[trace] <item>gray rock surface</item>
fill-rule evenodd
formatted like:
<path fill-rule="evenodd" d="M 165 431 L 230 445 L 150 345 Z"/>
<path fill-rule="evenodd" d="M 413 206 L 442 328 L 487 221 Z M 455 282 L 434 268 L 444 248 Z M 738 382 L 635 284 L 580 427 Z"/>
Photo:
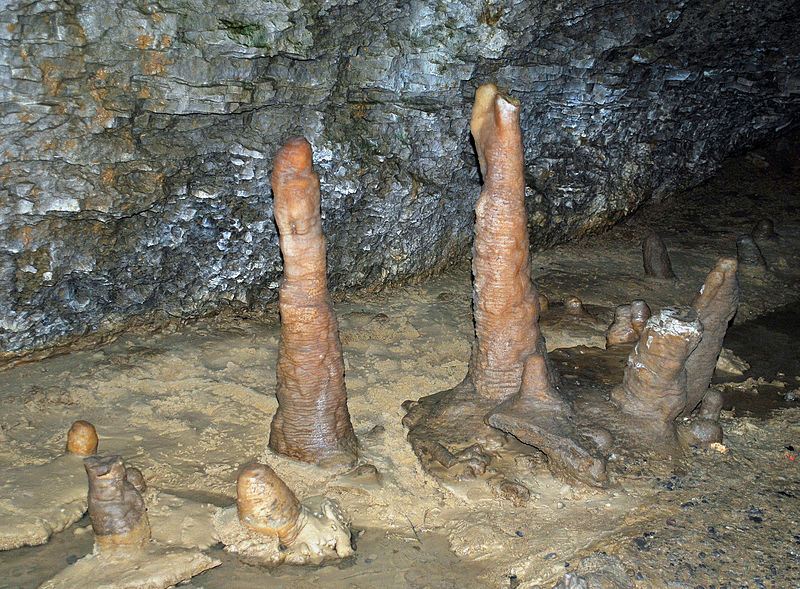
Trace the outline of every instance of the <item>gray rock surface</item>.
<path fill-rule="evenodd" d="M 611 225 L 643 202 L 706 178 L 726 154 L 765 138 L 789 124 L 800 113 L 800 18 L 792 2 L 656 0 L 652 2 L 412 0 L 130 0 L 42 1 L 0 0 L 0 349 L 6 357 L 84 334 L 115 328 L 144 313 L 193 316 L 230 304 L 249 304 L 274 299 L 281 268 L 269 183 L 272 155 L 289 135 L 301 133 L 311 141 L 322 180 L 324 225 L 329 239 L 330 280 L 333 287 L 374 285 L 427 272 L 469 251 L 473 207 L 480 181 L 467 127 L 474 88 L 491 80 L 521 100 L 529 190 L 528 201 L 533 246 L 543 246 Z"/>

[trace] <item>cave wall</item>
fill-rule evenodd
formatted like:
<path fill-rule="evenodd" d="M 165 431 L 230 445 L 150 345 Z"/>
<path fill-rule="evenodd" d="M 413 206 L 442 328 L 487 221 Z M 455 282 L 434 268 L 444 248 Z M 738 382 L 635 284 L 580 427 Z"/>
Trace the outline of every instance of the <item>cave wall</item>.
<path fill-rule="evenodd" d="M 321 176 L 331 284 L 336 287 L 374 285 L 425 273 L 469 251 L 473 206 L 479 190 L 479 176 L 467 126 L 475 87 L 491 80 L 521 100 L 532 243 L 541 247 L 609 226 L 644 202 L 707 178 L 726 154 L 767 138 L 799 117 L 800 109 L 800 20 L 792 2 L 547 0 L 540 2 L 449 0 L 255 0 L 233 1 L 165 0 L 3 1 L 0 26 L 0 348 L 6 357 L 81 335 L 115 328 L 144 313 L 191 317 L 230 304 L 248 305 L 275 297 L 281 266 L 268 177 L 274 152 L 292 134 L 304 134 L 314 146 L 316 166 Z"/>

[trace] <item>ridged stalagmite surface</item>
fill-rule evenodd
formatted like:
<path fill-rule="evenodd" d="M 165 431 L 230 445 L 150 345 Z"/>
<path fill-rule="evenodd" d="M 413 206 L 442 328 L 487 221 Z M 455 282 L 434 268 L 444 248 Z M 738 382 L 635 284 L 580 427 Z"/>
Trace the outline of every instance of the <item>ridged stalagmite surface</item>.
<path fill-rule="evenodd" d="M 240 521 L 248 527 L 262 533 L 278 536 L 283 544 L 288 546 L 293 542 L 302 528 L 301 515 L 301 504 L 295 495 L 268 465 L 253 462 L 241 468 L 237 480 L 237 508 Z"/>
<path fill-rule="evenodd" d="M 344 375 L 344 367 L 337 321 L 328 292 L 326 274 L 326 243 L 321 226 L 319 177 L 312 169 L 312 148 L 302 136 L 288 140 L 276 155 L 272 180 L 275 216 L 280 235 L 280 244 L 284 262 L 284 277 L 278 294 L 281 319 L 281 337 L 277 370 L 277 397 L 279 406 L 272 422 L 269 445 L 275 451 L 301 461 L 330 466 L 354 461 L 357 451 L 357 443 L 348 412 Z"/>
<path fill-rule="evenodd" d="M 477 89 L 470 127 L 475 141 L 484 185 L 476 206 L 475 235 L 473 249 L 473 308 L 476 333 L 469 369 L 477 394 L 501 402 L 520 390 L 525 359 L 530 355 L 547 354 L 538 325 L 539 306 L 537 293 L 530 278 L 529 246 L 524 199 L 524 166 L 518 102 L 501 94 L 492 83 Z M 543 398 L 552 398 L 552 391 L 548 388 L 540 392 Z"/>
<path fill-rule="evenodd" d="M 142 546 L 150 540 L 150 529 L 144 502 L 140 493 L 128 479 L 125 464 L 120 456 L 111 456 L 105 457 L 94 456 L 83 459 L 89 481 L 88 507 L 97 546 L 104 548 L 116 546 Z"/>
<path fill-rule="evenodd" d="M 686 362 L 687 379 L 687 400 L 684 415 L 690 413 L 702 400 L 708 389 L 721 350 L 724 337 L 729 323 L 738 309 L 740 292 L 737 274 L 738 263 L 734 258 L 722 258 L 717 263 L 714 269 L 709 273 L 699 294 L 692 303 L 692 307 L 696 310 L 703 325 L 703 337 Z"/>

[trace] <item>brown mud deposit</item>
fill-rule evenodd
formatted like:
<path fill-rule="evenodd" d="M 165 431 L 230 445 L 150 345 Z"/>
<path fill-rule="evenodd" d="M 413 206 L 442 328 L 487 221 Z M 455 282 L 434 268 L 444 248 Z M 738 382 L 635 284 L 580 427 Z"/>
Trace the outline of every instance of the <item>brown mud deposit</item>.
<path fill-rule="evenodd" d="M 262 584 L 285 587 L 550 587 L 567 571 L 588 569 L 587 556 L 614 556 L 631 586 L 795 587 L 800 583 L 800 454 L 800 408 L 785 396 L 799 387 L 796 295 L 800 270 L 800 176 L 770 164 L 771 152 L 758 152 L 729 163 L 715 179 L 673 201 L 647 207 L 608 234 L 532 255 L 532 273 L 539 291 L 554 302 L 539 324 L 548 346 L 559 337 L 559 322 L 548 324 L 547 313 L 575 295 L 590 315 L 610 325 L 616 307 L 642 298 L 656 315 L 663 307 L 690 304 L 719 257 L 735 255 L 737 238 L 762 218 L 774 219 L 777 239 L 758 242 L 770 271 L 740 275 L 741 304 L 724 344 L 752 366 L 740 376 L 716 373 L 712 384 L 726 395 L 721 420 L 726 438 L 717 450 L 691 450 L 685 458 L 618 457 L 610 461 L 620 473 L 612 488 L 584 489 L 565 485 L 550 474 L 541 455 L 529 454 L 514 463 L 516 478 L 451 489 L 423 471 L 402 427 L 402 401 L 457 386 L 466 375 L 474 333 L 471 318 L 472 289 L 469 264 L 423 283 L 394 287 L 378 293 L 348 293 L 336 299 L 352 421 L 360 442 L 359 465 L 349 472 L 331 473 L 266 451 L 269 432 L 265 425 L 276 411 L 275 376 L 280 326 L 276 314 L 258 319 L 221 316 L 151 334 L 131 332 L 102 347 L 17 366 L 0 374 L 4 410 L 0 419 L 0 468 L 30 468 L 47 488 L 46 472 L 35 469 L 63 455 L 66 428 L 78 418 L 96 425 L 102 454 L 118 454 L 141 469 L 152 492 L 174 491 L 183 496 L 224 506 L 235 502 L 237 469 L 246 462 L 263 461 L 273 466 L 300 498 L 321 494 L 336 500 L 353 520 L 356 554 L 333 566 L 266 569 L 247 566 L 215 546 L 206 552 L 223 563 L 184 585 L 209 589 Z M 35 587 L 92 550 L 92 533 L 86 517 L 43 545 L 0 552 L 0 587 Z M 585 390 L 589 380 L 611 387 L 621 382 L 629 345 L 607 350 L 577 347 L 549 352 L 565 387 Z M 655 229 L 665 239 L 678 281 L 654 281 L 642 275 L 641 241 Z M 770 396 L 782 402 L 747 416 L 745 401 Z M 749 392 L 731 407 L 728 391 L 738 387 Z M 151 518 L 154 536 L 160 526 Z"/>

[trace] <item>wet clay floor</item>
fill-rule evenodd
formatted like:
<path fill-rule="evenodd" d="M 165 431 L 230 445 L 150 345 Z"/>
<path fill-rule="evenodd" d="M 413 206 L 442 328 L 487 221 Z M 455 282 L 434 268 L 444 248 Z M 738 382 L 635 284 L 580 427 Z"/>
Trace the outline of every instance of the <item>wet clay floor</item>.
<path fill-rule="evenodd" d="M 394 286 L 381 292 L 338 293 L 336 305 L 344 351 L 350 412 L 360 443 L 360 464 L 374 464 L 380 476 L 368 482 L 289 461 L 268 451 L 269 422 L 276 408 L 274 393 L 279 326 L 274 308 L 257 318 L 227 314 L 149 332 L 132 331 L 103 346 L 66 354 L 0 371 L 0 469 L 48 463 L 63 451 L 65 434 L 72 421 L 86 418 L 98 428 L 101 454 L 119 454 L 143 471 L 150 487 L 219 506 L 233 503 L 238 466 L 255 459 L 269 462 L 301 498 L 321 494 L 338 501 L 352 519 L 357 551 L 353 558 L 333 566 L 266 569 L 244 565 L 215 545 L 207 551 L 223 562 L 184 586 L 211 589 L 238 587 L 551 587 L 569 571 L 576 571 L 594 587 L 799 587 L 800 577 L 800 406 L 795 399 L 800 386 L 797 289 L 800 271 L 800 172 L 771 164 L 772 153 L 763 150 L 728 163 L 716 178 L 673 201 L 648 206 L 610 232 L 533 255 L 533 277 L 553 306 L 541 316 L 544 336 L 553 358 L 567 380 L 618 383 L 627 351 L 600 351 L 615 306 L 642 297 L 654 308 L 691 302 L 717 257 L 735 254 L 735 239 L 762 217 L 774 218 L 780 238 L 762 247 L 769 271 L 741 273 L 742 304 L 724 345 L 734 354 L 733 372 L 717 371 L 713 385 L 726 393 L 728 410 L 723 412 L 724 445 L 714 450 L 691 449 L 685 459 L 639 461 L 601 490 L 573 487 L 553 477 L 542 462 L 523 477 L 531 499 L 518 505 L 486 485 L 446 486 L 423 471 L 404 436 L 402 402 L 455 386 L 465 375 L 473 333 L 469 260 L 424 283 Z M 0 587 L 35 587 L 91 550 L 91 534 L 86 517 L 44 544 L 0 553 Z M 652 230 L 660 230 L 671 255 L 677 281 L 650 281 L 642 275 L 640 242 Z M 590 317 L 577 320 L 560 315 L 559 306 L 569 295 L 582 298 Z"/>

